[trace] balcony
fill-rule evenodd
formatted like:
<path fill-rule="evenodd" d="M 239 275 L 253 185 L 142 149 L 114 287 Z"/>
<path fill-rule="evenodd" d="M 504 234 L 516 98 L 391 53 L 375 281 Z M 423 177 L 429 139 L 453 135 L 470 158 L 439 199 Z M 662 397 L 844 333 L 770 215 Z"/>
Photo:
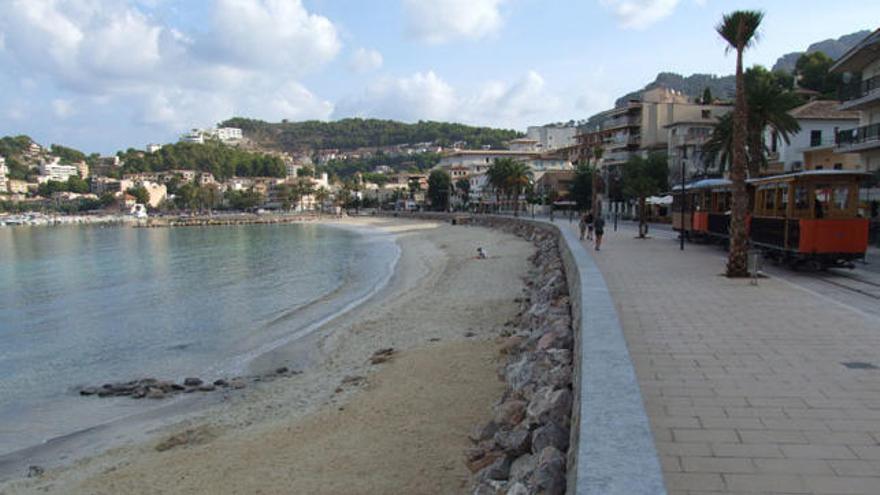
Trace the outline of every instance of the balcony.
<path fill-rule="evenodd" d="M 852 83 L 841 86 L 838 92 L 839 99 L 844 102 L 839 109 L 844 110 L 861 110 L 874 105 L 880 104 L 880 75 L 866 79 L 853 81 Z"/>
<path fill-rule="evenodd" d="M 878 123 L 838 132 L 837 137 L 837 145 L 841 152 L 855 152 L 864 151 L 877 148 L 880 148 L 880 123 Z"/>
<path fill-rule="evenodd" d="M 619 117 L 609 120 L 602 124 L 602 129 L 605 130 L 615 129 L 629 127 L 641 127 L 641 117 Z"/>

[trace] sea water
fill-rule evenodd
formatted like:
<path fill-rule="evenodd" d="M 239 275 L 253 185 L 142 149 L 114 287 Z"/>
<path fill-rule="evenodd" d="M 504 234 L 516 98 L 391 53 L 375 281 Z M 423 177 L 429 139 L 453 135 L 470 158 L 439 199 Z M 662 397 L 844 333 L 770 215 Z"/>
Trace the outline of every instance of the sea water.
<path fill-rule="evenodd" d="M 399 252 L 390 237 L 317 224 L 141 229 L 124 226 L 17 227 L 0 229 L 0 455 L 156 407 L 157 401 L 137 401 L 127 398 L 99 399 L 77 395 L 80 387 L 147 377 L 176 380 L 191 376 L 213 379 L 244 373 L 250 360 L 313 331 L 333 316 L 360 303 L 381 287 L 392 271 Z"/>

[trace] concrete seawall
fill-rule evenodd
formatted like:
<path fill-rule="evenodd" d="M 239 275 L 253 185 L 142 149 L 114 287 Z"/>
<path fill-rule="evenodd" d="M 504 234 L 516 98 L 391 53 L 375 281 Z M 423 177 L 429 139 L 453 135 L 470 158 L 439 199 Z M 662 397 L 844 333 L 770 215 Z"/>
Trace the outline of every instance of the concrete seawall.
<path fill-rule="evenodd" d="M 575 341 L 575 350 L 573 386 L 574 401 L 572 413 L 570 446 L 567 456 L 567 490 L 569 494 L 602 495 L 662 495 L 666 493 L 661 469 L 652 433 L 633 366 L 613 302 L 601 273 L 574 230 L 564 222 L 553 223 L 546 220 L 489 215 L 471 215 L 436 213 L 399 214 L 403 218 L 423 218 L 489 227 L 498 227 L 506 223 L 529 223 L 554 230 L 559 238 L 559 248 L 566 274 L 571 301 Z"/>

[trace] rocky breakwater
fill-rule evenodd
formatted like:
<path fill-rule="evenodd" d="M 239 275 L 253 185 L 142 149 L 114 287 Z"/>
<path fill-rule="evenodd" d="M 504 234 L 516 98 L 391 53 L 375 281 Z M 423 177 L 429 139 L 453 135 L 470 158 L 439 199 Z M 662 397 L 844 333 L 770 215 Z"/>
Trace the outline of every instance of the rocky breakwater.
<path fill-rule="evenodd" d="M 510 322 L 501 338 L 500 351 L 504 357 L 498 373 L 507 384 L 507 390 L 493 408 L 493 419 L 476 427 L 471 436 L 475 446 L 466 453 L 466 463 L 474 475 L 472 493 L 478 495 L 515 494 L 563 494 L 566 490 L 566 462 L 569 445 L 573 396 L 572 385 L 574 337 L 567 283 L 556 234 L 550 230 L 527 222 L 497 220 L 486 222 L 530 240 L 537 246 L 537 252 L 530 258 L 533 268 L 527 278 L 524 296 L 518 300 L 521 309 L 515 320 Z"/>
<path fill-rule="evenodd" d="M 298 375 L 301 371 L 293 371 L 286 367 L 279 367 L 273 372 L 257 375 L 237 377 L 229 379 L 221 378 L 211 381 L 206 381 L 196 377 L 186 378 L 180 383 L 152 378 L 145 378 L 123 382 L 106 383 L 100 386 L 90 386 L 79 389 L 79 394 L 83 396 L 91 396 L 103 398 L 116 397 L 129 397 L 133 399 L 163 399 L 172 397 L 176 395 L 198 392 L 211 392 L 228 389 L 243 389 L 250 384 Z"/>

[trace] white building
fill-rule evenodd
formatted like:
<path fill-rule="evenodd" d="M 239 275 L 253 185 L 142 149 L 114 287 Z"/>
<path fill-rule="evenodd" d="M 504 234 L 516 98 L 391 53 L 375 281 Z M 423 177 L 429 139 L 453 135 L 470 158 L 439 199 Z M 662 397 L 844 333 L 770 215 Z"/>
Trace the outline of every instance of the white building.
<path fill-rule="evenodd" d="M 151 143 L 146 146 L 146 149 L 147 153 L 154 153 L 162 149 L 163 145 L 159 144 Z"/>
<path fill-rule="evenodd" d="M 857 126 L 859 122 L 859 113 L 854 111 L 839 110 L 840 102 L 831 100 L 817 100 L 805 104 L 790 111 L 789 114 L 796 118 L 801 128 L 798 133 L 788 136 L 791 142 L 787 143 L 774 133 L 768 130 L 766 134 L 766 140 L 769 150 L 769 160 L 771 167 L 775 164 L 781 164 L 783 172 L 799 171 L 804 169 L 805 159 L 804 152 L 825 147 L 836 147 L 836 136 L 839 131 Z"/>
<path fill-rule="evenodd" d="M 286 172 L 287 178 L 292 178 L 294 179 L 298 177 L 300 171 L 303 167 L 302 165 L 296 162 L 291 161 L 286 164 Z"/>
<path fill-rule="evenodd" d="M 239 128 L 235 127 L 219 127 L 216 129 L 211 129 L 205 132 L 211 137 L 216 138 L 225 143 L 231 141 L 237 141 L 243 138 L 244 136 Z"/>
<path fill-rule="evenodd" d="M 204 135 L 202 131 L 197 129 L 193 129 L 192 131 L 188 133 L 181 136 L 179 140 L 181 142 L 201 144 L 205 143 L 204 142 Z"/>
<path fill-rule="evenodd" d="M 543 151 L 550 151 L 575 145 L 576 141 L 577 127 L 573 126 L 547 125 L 549 126 L 530 126 L 527 130 L 527 138 L 534 140 L 538 142 L 538 147 Z"/>
<path fill-rule="evenodd" d="M 5 193 L 8 189 L 8 181 L 7 176 L 8 172 L 8 168 L 5 163 L 5 158 L 0 155 L 0 193 Z"/>
<path fill-rule="evenodd" d="M 44 183 L 50 181 L 66 182 L 71 176 L 78 176 L 79 172 L 77 166 L 73 165 L 61 165 L 57 156 L 52 162 L 45 162 L 40 165 L 40 175 L 38 179 L 39 183 Z"/>
<path fill-rule="evenodd" d="M 526 152 L 535 152 L 539 151 L 539 141 L 534 139 L 526 138 L 520 138 L 509 141 L 509 151 Z"/>

